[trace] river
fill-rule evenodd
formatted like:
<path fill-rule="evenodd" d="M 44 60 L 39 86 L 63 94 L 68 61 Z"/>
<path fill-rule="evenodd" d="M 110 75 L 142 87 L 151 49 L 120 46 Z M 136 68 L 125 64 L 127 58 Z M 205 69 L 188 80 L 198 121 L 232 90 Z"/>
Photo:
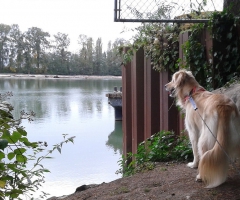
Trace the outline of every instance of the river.
<path fill-rule="evenodd" d="M 30 111 L 34 111 L 36 115 L 33 122 L 23 121 L 22 125 L 28 133 L 28 136 L 31 141 L 46 141 L 50 147 L 55 144 L 60 143 L 63 139 L 62 134 L 68 134 L 69 136 L 76 136 L 73 144 L 70 143 L 63 145 L 62 153 L 54 152 L 53 159 L 45 160 L 42 164 L 52 172 L 46 174 L 45 181 L 41 189 L 53 196 L 59 196 L 73 193 L 77 187 L 86 184 L 98 184 L 104 182 L 109 182 L 121 177 L 114 173 L 119 169 L 118 162 L 122 153 L 122 122 L 114 121 L 114 109 L 108 104 L 108 100 L 106 94 L 113 91 L 114 86 L 121 86 L 121 79 L 98 79 L 94 80 L 88 79 L 56 79 L 18 78 L 10 77 L 8 78 L 0 78 L 0 89 L 2 93 L 9 91 L 13 92 L 13 97 L 9 101 L 14 107 L 13 114 L 15 118 L 19 118 L 21 110 Z"/>

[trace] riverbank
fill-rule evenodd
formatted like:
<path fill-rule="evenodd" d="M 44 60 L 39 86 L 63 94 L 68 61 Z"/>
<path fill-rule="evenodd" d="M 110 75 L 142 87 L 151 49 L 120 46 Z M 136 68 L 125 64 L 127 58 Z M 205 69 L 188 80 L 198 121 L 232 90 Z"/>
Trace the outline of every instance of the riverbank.
<path fill-rule="evenodd" d="M 33 74 L 0 74 L 0 78 L 30 78 L 49 79 L 68 79 L 66 78 L 73 79 L 120 79 L 123 77 L 119 76 L 101 76 L 79 75 L 51 75 Z"/>
<path fill-rule="evenodd" d="M 238 170 L 240 166 L 237 162 L 235 167 L 230 165 L 229 175 L 226 182 L 216 188 L 210 189 L 204 188 L 204 183 L 195 181 L 197 173 L 197 169 L 192 169 L 186 166 L 186 163 L 171 162 L 169 163 L 157 163 L 156 167 L 152 170 L 141 173 L 128 177 L 118 179 L 109 183 L 103 183 L 99 185 L 91 187 L 83 191 L 76 192 L 70 195 L 59 197 L 53 197 L 48 200 L 69 200 L 86 199 L 91 200 L 95 199 L 102 200 L 161 200 L 185 200 L 235 200 L 239 199 L 240 187 L 240 178 Z"/>

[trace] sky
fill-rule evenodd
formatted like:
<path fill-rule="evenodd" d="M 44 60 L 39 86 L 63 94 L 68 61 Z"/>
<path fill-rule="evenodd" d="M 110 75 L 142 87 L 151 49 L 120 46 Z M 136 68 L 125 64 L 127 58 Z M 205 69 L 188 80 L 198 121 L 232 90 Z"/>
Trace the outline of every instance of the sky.
<path fill-rule="evenodd" d="M 110 40 L 113 42 L 118 38 L 130 39 L 135 34 L 131 31 L 120 33 L 124 30 L 128 30 L 139 25 L 135 23 L 130 23 L 114 22 L 114 0 L 0 0 L 1 9 L 0 14 L 0 23 L 7 24 L 7 25 L 18 24 L 22 32 L 27 31 L 28 28 L 35 27 L 41 28 L 44 31 L 50 33 L 51 36 L 60 32 L 68 35 L 71 42 L 69 49 L 70 51 L 74 52 L 78 50 L 78 35 L 83 34 L 92 37 L 95 42 L 98 38 L 102 38 L 103 49 L 107 49 L 107 45 Z"/>

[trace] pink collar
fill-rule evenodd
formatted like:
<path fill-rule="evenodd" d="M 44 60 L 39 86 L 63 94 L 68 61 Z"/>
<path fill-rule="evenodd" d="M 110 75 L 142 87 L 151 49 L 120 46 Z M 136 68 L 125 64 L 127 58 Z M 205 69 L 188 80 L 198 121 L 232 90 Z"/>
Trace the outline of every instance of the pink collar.
<path fill-rule="evenodd" d="M 202 88 L 197 88 L 196 86 L 190 91 L 189 95 L 184 98 L 184 100 L 185 102 L 189 100 L 190 96 L 191 96 L 196 93 L 199 92 L 207 91 L 205 89 L 201 87 Z"/>

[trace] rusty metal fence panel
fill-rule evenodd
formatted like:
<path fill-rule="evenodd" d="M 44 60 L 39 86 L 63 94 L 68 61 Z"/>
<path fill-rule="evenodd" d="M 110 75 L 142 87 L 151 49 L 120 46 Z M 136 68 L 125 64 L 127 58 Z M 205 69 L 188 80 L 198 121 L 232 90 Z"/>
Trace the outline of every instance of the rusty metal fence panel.
<path fill-rule="evenodd" d="M 192 23 L 207 22 L 208 15 L 210 11 L 222 11 L 223 7 L 223 0 L 115 0 L 114 15 L 114 21 L 117 22 L 165 22 Z"/>

